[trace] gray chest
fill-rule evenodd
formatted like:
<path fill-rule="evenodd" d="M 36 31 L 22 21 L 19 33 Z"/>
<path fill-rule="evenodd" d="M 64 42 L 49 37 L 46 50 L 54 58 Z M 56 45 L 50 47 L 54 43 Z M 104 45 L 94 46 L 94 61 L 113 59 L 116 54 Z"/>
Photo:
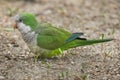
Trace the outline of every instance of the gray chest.
<path fill-rule="evenodd" d="M 38 51 L 39 47 L 37 45 L 37 34 L 34 33 L 36 32 L 31 32 L 23 34 L 22 33 L 22 37 L 27 44 L 29 48 L 30 48 L 32 52 L 34 52 Z"/>
<path fill-rule="evenodd" d="M 22 36 L 25 42 L 32 45 L 37 45 L 37 34 L 34 33 L 36 32 L 29 32 L 27 33 L 22 33 Z"/>

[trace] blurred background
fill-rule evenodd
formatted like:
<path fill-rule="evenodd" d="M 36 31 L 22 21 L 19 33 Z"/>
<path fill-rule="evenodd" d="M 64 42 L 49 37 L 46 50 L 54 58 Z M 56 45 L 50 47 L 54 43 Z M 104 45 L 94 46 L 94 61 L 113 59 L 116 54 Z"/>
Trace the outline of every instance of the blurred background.
<path fill-rule="evenodd" d="M 119 80 L 120 74 L 119 75 L 120 57 L 120 0 L 0 0 L 0 80 Z M 29 58 L 32 54 L 25 43 L 22 39 L 20 33 L 16 30 L 13 29 L 13 25 L 14 21 L 13 17 L 18 14 L 22 13 L 25 12 L 29 12 L 35 14 L 37 19 L 41 22 L 48 22 L 53 24 L 60 28 L 63 28 L 73 33 L 74 32 L 81 32 L 85 33 L 85 37 L 90 38 L 88 39 L 99 38 L 114 38 L 115 40 L 111 42 L 108 43 L 82 47 L 73 49 L 68 51 L 69 54 L 68 54 L 61 58 L 57 59 L 52 59 L 44 61 L 39 61 L 35 65 L 33 58 Z"/>

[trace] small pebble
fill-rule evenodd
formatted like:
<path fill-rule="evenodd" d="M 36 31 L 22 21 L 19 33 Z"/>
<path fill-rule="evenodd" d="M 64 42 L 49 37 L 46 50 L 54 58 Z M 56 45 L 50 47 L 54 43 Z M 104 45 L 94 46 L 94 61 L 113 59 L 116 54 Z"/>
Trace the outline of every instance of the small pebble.
<path fill-rule="evenodd" d="M 2 80 L 6 78 L 4 76 L 0 76 L 0 80 Z"/>
<path fill-rule="evenodd" d="M 14 44 L 13 47 L 19 47 L 19 45 L 18 44 Z"/>

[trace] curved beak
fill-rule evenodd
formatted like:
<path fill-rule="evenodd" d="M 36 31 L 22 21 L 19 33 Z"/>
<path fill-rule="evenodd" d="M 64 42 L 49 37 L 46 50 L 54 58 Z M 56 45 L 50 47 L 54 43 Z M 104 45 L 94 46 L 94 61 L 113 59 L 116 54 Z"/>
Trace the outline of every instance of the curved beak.
<path fill-rule="evenodd" d="M 14 23 L 13 28 L 15 29 L 19 28 L 17 26 L 17 23 Z"/>

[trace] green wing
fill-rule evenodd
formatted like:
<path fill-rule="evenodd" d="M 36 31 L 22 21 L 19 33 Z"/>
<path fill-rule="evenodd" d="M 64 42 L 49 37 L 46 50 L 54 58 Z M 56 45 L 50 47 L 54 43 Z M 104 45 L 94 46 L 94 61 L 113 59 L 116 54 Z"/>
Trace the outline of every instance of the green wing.
<path fill-rule="evenodd" d="M 71 33 L 69 33 L 69 32 L 59 28 L 54 27 L 52 24 L 48 23 L 40 23 L 36 29 L 35 30 L 36 33 L 38 33 L 37 39 L 38 45 L 39 46 L 42 48 L 49 49 L 49 50 L 53 50 L 58 48 L 62 46 L 69 37 L 70 37 Z"/>
<path fill-rule="evenodd" d="M 85 38 L 81 38 L 79 37 L 83 35 L 83 33 L 74 33 L 64 42 L 67 43 L 68 43 L 76 39 L 80 39 L 83 40 L 81 39 L 86 40 Z"/>
<path fill-rule="evenodd" d="M 66 31 L 63 29 L 57 28 L 51 24 L 49 23 L 42 23 L 40 24 L 39 24 L 35 31 L 37 34 L 38 32 L 37 43 L 38 41 L 38 46 L 40 46 L 42 48 L 50 50 L 54 50 L 58 48 L 62 48 L 60 49 L 65 50 L 67 49 L 76 47 L 81 46 L 90 45 L 98 43 L 107 42 L 112 40 L 114 39 L 106 39 L 98 40 L 100 39 L 96 40 L 88 40 L 77 37 L 83 35 L 83 33 L 78 33 L 72 34 L 67 31 Z"/>

